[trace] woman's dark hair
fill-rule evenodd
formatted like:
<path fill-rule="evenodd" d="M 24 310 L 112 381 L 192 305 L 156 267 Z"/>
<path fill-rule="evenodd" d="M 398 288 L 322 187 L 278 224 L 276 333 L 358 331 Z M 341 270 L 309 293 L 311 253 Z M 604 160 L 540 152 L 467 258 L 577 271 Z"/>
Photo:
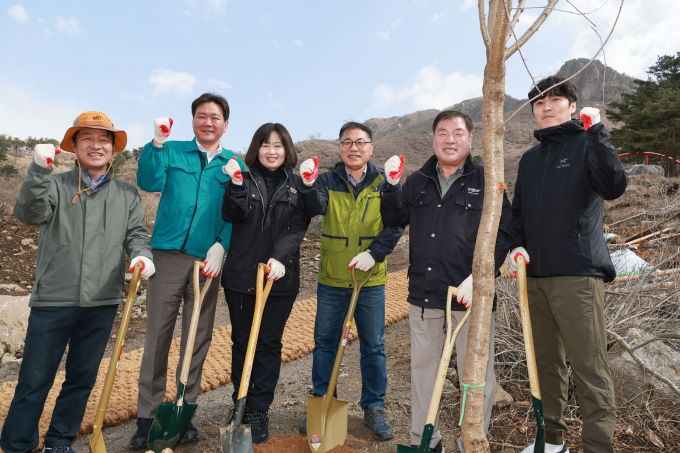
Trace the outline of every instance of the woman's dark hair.
<path fill-rule="evenodd" d="M 551 89 L 550 91 L 546 92 L 547 89 L 558 83 L 562 82 L 567 78 L 560 74 L 550 76 L 539 81 L 528 94 L 528 98 L 532 99 L 543 91 L 543 95 L 531 101 L 532 112 L 535 102 L 548 96 L 559 96 L 567 98 L 570 104 L 578 101 L 577 88 L 571 81 L 567 81 Z"/>
<path fill-rule="evenodd" d="M 293 142 L 289 133 L 285 127 L 279 123 L 266 123 L 257 129 L 253 137 L 245 157 L 245 164 L 250 167 L 254 167 L 259 159 L 259 151 L 263 143 L 270 143 L 271 132 L 277 132 L 281 139 L 282 144 L 285 150 L 284 167 L 295 167 L 297 164 L 297 154 Z"/>
<path fill-rule="evenodd" d="M 203 94 L 193 101 L 191 106 L 192 114 L 192 118 L 195 117 L 195 113 L 198 107 L 203 104 L 212 102 L 216 104 L 221 107 L 223 114 L 224 119 L 226 122 L 229 118 L 229 114 L 230 112 L 228 103 L 226 99 L 222 96 L 218 94 L 209 92 Z"/>
<path fill-rule="evenodd" d="M 346 122 L 341 128 L 339 134 L 339 139 L 341 139 L 346 130 L 357 129 L 361 130 L 367 134 L 370 140 L 372 140 L 372 130 L 363 124 L 355 122 Z"/>

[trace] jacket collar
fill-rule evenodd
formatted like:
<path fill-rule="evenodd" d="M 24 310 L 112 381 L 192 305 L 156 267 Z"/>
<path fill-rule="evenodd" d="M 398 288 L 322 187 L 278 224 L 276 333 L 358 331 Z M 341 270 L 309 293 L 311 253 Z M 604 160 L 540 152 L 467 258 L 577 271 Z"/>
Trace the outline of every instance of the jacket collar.
<path fill-rule="evenodd" d="M 558 142 L 566 138 L 570 135 L 585 132 L 582 121 L 579 119 L 573 119 L 559 125 L 543 129 L 534 130 L 534 137 L 542 143 L 546 144 L 552 142 Z"/>
<path fill-rule="evenodd" d="M 379 174 L 383 171 L 369 160 L 367 164 L 366 172 L 366 176 L 364 180 L 364 186 L 370 185 L 378 174 Z M 347 183 L 349 183 L 346 176 L 347 172 L 345 164 L 342 161 L 337 163 L 334 167 L 332 171 L 336 173 Z"/>
<path fill-rule="evenodd" d="M 432 155 L 425 163 L 421 168 L 419 172 L 428 177 L 437 179 L 437 174 L 436 167 L 438 160 L 436 155 Z M 476 169 L 471 155 L 469 154 L 466 159 L 463 165 L 463 176 L 473 173 Z"/>
<path fill-rule="evenodd" d="M 79 166 L 77 160 L 74 164 L 74 168 L 69 172 L 78 180 L 78 173 L 80 170 L 81 184 L 81 189 L 87 189 L 91 186 L 90 182 L 89 173 L 87 169 Z M 114 177 L 114 170 L 112 166 L 102 180 L 92 191 L 96 192 L 108 181 Z"/>

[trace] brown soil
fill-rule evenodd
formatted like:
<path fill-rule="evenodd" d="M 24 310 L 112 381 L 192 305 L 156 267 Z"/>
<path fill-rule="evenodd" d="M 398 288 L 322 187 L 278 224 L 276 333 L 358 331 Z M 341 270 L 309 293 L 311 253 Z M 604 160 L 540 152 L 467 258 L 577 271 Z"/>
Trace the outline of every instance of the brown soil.
<path fill-rule="evenodd" d="M 267 443 L 259 445 L 254 445 L 254 453 L 306 453 L 310 451 L 306 438 L 301 435 L 296 435 L 298 436 L 276 439 L 278 438 L 270 439 Z M 352 448 L 353 444 L 350 443 L 330 449 L 328 453 L 358 453 L 362 451 Z"/>

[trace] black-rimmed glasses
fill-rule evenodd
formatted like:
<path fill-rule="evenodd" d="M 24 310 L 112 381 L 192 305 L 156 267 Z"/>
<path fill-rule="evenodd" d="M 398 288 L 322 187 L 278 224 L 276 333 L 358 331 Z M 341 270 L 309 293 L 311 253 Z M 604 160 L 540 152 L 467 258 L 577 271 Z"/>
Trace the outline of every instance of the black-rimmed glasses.
<path fill-rule="evenodd" d="M 341 142 L 343 149 L 349 149 L 355 144 L 358 149 L 363 149 L 366 144 L 369 144 L 373 142 L 368 142 L 361 139 L 360 139 L 356 141 L 351 141 L 349 138 Z"/>

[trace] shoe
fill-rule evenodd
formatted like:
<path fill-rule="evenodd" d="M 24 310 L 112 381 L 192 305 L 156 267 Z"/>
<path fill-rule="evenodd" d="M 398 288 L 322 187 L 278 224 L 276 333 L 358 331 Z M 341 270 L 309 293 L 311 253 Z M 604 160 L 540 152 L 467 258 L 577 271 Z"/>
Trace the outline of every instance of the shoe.
<path fill-rule="evenodd" d="M 244 416 L 243 423 L 251 425 L 251 435 L 253 444 L 260 444 L 269 441 L 268 428 L 269 419 L 268 415 L 268 411 L 262 411 L 250 409 L 246 409 Z"/>
<path fill-rule="evenodd" d="M 385 441 L 393 438 L 394 436 L 393 430 L 386 416 L 384 407 L 379 405 L 375 404 L 364 411 L 363 423 L 371 429 L 374 439 L 381 441 Z"/>
<path fill-rule="evenodd" d="M 432 453 L 445 453 L 444 449 L 443 448 L 441 440 L 440 440 L 436 446 L 434 448 L 430 447 L 429 450 Z M 411 447 L 415 449 L 419 448 L 420 445 L 411 445 Z"/>
<path fill-rule="evenodd" d="M 136 422 L 137 426 L 137 430 L 130 440 L 129 449 L 134 450 L 143 449 L 147 449 L 147 442 L 149 431 L 154 419 L 152 418 L 137 418 Z"/>
<path fill-rule="evenodd" d="M 43 445 L 43 447 L 41 451 L 41 453 L 77 453 L 68 445 L 61 445 L 53 447 L 47 447 Z"/>
<path fill-rule="evenodd" d="M 545 447 L 545 453 L 569 453 L 569 449 L 566 445 L 566 442 L 564 442 L 560 445 L 551 444 L 546 442 Z M 534 442 L 523 450 L 521 453 L 534 453 L 534 448 L 535 442 Z"/>
<path fill-rule="evenodd" d="M 186 443 L 193 442 L 199 440 L 200 435 L 198 430 L 194 425 L 190 423 L 185 432 L 180 442 L 181 443 Z"/>
<path fill-rule="evenodd" d="M 307 434 L 307 418 L 305 417 L 301 422 L 298 429 L 298 432 L 305 435 Z"/>

